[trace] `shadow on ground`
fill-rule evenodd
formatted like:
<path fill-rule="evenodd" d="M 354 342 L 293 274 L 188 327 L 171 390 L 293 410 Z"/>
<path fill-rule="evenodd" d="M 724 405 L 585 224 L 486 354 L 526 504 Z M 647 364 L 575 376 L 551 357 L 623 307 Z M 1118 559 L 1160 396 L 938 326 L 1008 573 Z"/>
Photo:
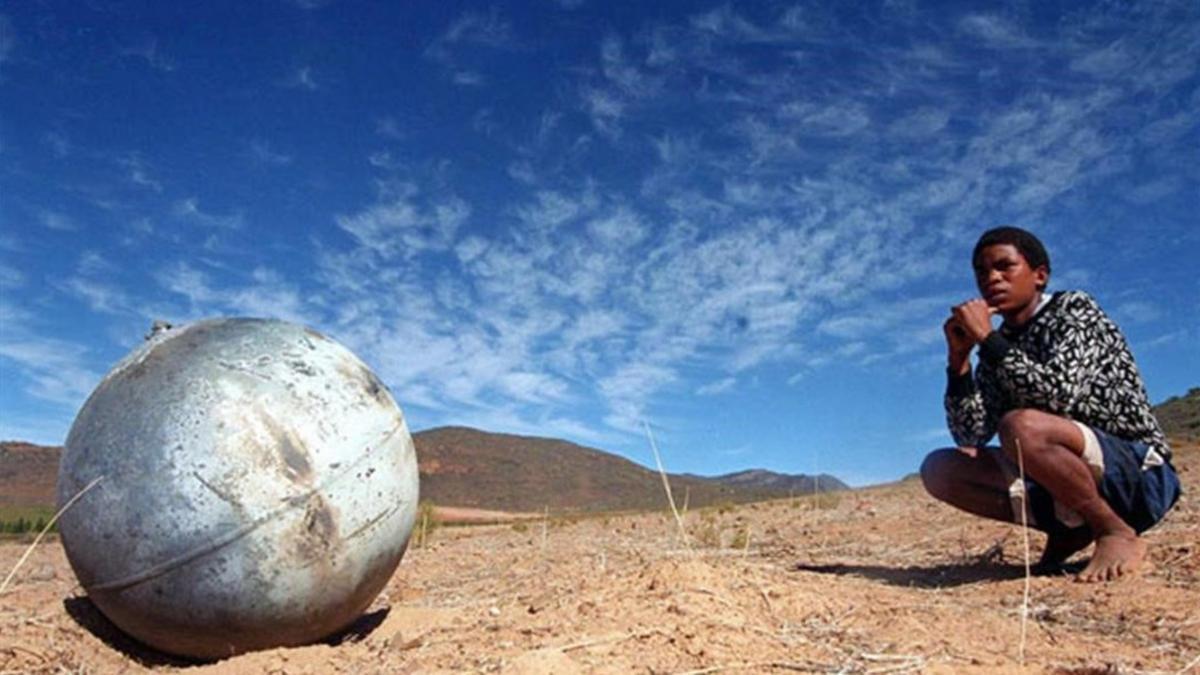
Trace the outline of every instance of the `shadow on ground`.
<path fill-rule="evenodd" d="M 852 564 L 816 564 L 798 563 L 792 568 L 797 571 L 846 576 L 858 576 L 896 586 L 922 588 L 944 588 L 989 581 L 1000 581 L 1022 578 L 1026 573 L 1023 565 L 988 562 L 972 562 L 963 564 L 948 564 L 929 566 L 909 566 L 905 567 Z M 1052 571 L 1034 570 L 1033 576 L 1056 576 L 1070 573 L 1073 565 Z"/>
<path fill-rule="evenodd" d="M 390 612 L 390 607 L 385 607 L 375 611 L 363 614 L 357 620 L 341 631 L 330 636 L 320 643 L 336 646 L 347 642 L 351 643 L 363 640 L 376 630 L 384 621 Z"/>
<path fill-rule="evenodd" d="M 213 662 L 170 655 L 155 649 L 134 639 L 111 622 L 87 596 L 67 598 L 63 603 L 66 611 L 78 624 L 110 647 L 144 667 L 170 666 L 180 668 L 207 664 Z M 387 607 L 362 615 L 345 629 L 317 642 L 334 646 L 349 642 L 357 642 L 367 637 L 383 623 L 390 611 Z"/>
<path fill-rule="evenodd" d="M 108 619 L 88 597 L 82 596 L 64 599 L 63 604 L 68 614 L 83 628 L 91 633 L 111 648 L 123 654 L 144 667 L 168 666 L 183 667 L 201 665 L 201 662 L 163 653 L 136 640 L 125 633 Z"/>

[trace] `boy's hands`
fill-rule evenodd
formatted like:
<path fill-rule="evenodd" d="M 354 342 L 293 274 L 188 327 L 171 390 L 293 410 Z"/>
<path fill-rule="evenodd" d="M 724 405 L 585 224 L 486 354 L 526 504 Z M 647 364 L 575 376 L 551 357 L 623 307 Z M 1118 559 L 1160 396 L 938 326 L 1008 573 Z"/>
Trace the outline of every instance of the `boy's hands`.
<path fill-rule="evenodd" d="M 951 308 L 952 313 L 943 326 L 949 353 L 948 364 L 951 370 L 961 375 L 970 372 L 969 356 L 973 347 L 984 340 L 992 330 L 991 317 L 997 311 L 981 299 L 973 299 Z"/>
<path fill-rule="evenodd" d="M 972 340 L 972 346 L 981 342 L 992 332 L 991 315 L 997 312 L 983 300 L 977 298 L 963 303 L 952 308 L 952 316 Z"/>

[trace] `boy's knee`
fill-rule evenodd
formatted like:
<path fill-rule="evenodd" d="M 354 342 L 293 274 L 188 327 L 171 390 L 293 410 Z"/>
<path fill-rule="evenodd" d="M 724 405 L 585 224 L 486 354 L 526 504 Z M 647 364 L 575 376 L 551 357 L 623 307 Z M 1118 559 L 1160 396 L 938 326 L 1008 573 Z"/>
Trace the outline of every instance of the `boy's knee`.
<path fill-rule="evenodd" d="M 936 498 L 944 500 L 950 485 L 947 453 L 958 452 L 954 449 L 940 449 L 929 453 L 921 464 L 920 475 L 922 482 L 927 492 Z"/>
<path fill-rule="evenodd" d="M 1015 445 L 1018 441 L 1024 449 L 1034 449 L 1039 446 L 1044 435 L 1043 413 L 1033 409 L 1016 409 L 1005 414 L 1001 419 L 998 426 L 998 431 L 1002 445 L 1007 453 L 1012 454 L 1015 450 Z"/>

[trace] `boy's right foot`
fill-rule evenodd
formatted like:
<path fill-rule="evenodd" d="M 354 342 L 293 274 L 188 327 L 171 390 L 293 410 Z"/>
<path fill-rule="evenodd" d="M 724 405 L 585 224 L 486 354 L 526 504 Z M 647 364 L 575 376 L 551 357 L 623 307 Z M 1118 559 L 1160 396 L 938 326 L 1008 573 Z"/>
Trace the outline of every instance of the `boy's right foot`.
<path fill-rule="evenodd" d="M 1115 580 L 1122 577 L 1132 576 L 1141 568 L 1145 558 L 1147 549 L 1145 543 L 1131 531 L 1103 534 L 1096 539 L 1096 547 L 1091 560 L 1082 572 L 1075 579 L 1081 582 L 1098 582 Z"/>

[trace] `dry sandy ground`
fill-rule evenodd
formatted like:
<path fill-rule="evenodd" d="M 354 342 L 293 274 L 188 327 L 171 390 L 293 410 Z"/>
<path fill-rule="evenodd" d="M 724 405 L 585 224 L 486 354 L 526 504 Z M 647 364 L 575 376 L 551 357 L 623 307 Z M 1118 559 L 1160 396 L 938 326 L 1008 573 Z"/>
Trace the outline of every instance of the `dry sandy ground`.
<path fill-rule="evenodd" d="M 1164 523 L 1149 534 L 1154 569 L 1138 579 L 1103 585 L 1078 585 L 1065 576 L 1032 578 L 1023 666 L 1021 661 L 1023 539 L 1014 527 L 971 519 L 935 503 L 911 483 L 844 494 L 833 506 L 782 502 L 686 513 L 691 544 L 685 548 L 673 519 L 662 514 L 437 529 L 424 547 L 410 550 L 387 589 L 353 631 L 325 644 L 253 653 L 210 664 L 188 664 L 147 650 L 122 637 L 81 595 L 58 544 L 39 546 L 0 605 L 0 672 L 139 672 L 146 669 L 195 673 L 315 673 L 504 672 L 518 673 L 841 672 L 1000 672 L 1023 673 L 1200 672 L 1200 501 L 1192 490 Z M 1192 448 L 1179 456 L 1185 486 L 1200 484 L 1200 449 Z M 24 547 L 0 545 L 0 571 L 7 573 Z M 1043 539 L 1032 537 L 1035 557 Z"/>

